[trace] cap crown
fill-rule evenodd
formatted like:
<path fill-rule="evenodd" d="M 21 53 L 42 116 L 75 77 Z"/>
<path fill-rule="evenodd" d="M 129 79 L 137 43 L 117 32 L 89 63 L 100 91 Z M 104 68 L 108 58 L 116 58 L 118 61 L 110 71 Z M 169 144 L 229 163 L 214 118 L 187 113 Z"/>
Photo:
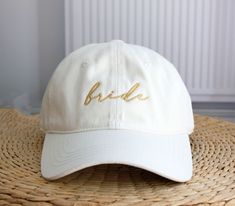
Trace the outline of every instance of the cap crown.
<path fill-rule="evenodd" d="M 156 52 L 147 48 L 135 45 L 127 44 L 118 40 L 106 43 L 92 44 L 81 48 L 67 56 L 59 65 L 52 77 L 45 92 L 43 99 L 41 113 L 41 126 L 47 132 L 74 132 L 86 130 L 105 129 L 126 129 L 146 131 L 163 134 L 172 134 L 191 133 L 193 129 L 193 116 L 190 97 L 184 84 L 178 73 L 172 64 Z"/>

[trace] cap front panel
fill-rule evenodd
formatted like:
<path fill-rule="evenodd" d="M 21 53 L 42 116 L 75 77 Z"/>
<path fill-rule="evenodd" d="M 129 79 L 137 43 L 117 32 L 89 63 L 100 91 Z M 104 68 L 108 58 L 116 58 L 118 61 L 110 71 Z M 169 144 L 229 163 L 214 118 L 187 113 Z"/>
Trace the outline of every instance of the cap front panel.
<path fill-rule="evenodd" d="M 121 93 L 129 91 L 134 87 L 134 92 L 129 97 L 130 101 L 124 101 L 120 99 L 120 105 L 119 114 L 117 120 L 120 128 L 124 128 L 138 130 L 151 131 L 163 134 L 171 134 L 190 133 L 193 128 L 193 117 L 190 98 L 188 93 L 181 79 L 173 65 L 166 60 L 162 56 L 151 50 L 143 47 L 125 44 L 119 47 L 121 53 L 120 58 L 122 59 L 118 72 L 121 87 L 119 92 Z"/>
<path fill-rule="evenodd" d="M 73 53 L 64 60 L 58 67 L 48 85 L 47 91 L 45 93 L 43 101 L 41 113 L 42 119 L 42 125 L 45 130 L 49 132 L 70 132 L 98 128 L 108 128 L 111 114 L 112 107 L 111 100 L 110 102 L 108 96 L 112 91 L 114 86 L 112 77 L 113 73 L 112 49 L 109 43 L 105 43 L 97 47 L 93 45 L 83 48 Z"/>
<path fill-rule="evenodd" d="M 173 65 L 160 55 L 153 51 L 144 47 L 127 44 L 120 41 L 114 41 L 110 43 L 95 44 L 84 47 L 71 54 L 59 65 L 52 78 L 44 95 L 41 114 L 42 116 L 42 127 L 48 132 L 73 132 L 85 130 L 102 129 L 106 128 L 111 129 L 125 129 L 151 131 L 163 134 L 173 134 L 190 133 L 193 128 L 193 117 L 190 98 L 184 84 Z"/>

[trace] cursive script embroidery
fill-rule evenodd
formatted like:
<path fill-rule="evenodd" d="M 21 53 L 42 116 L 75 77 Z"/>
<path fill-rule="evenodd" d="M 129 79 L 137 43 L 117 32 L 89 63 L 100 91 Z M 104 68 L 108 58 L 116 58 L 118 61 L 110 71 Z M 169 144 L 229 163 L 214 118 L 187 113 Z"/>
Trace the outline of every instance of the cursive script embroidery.
<path fill-rule="evenodd" d="M 119 98 L 124 100 L 127 102 L 131 101 L 135 99 L 141 100 L 142 101 L 147 99 L 150 97 L 145 96 L 142 94 L 136 94 L 134 97 L 133 95 L 137 90 L 140 86 L 140 83 L 137 83 L 132 86 L 128 91 L 122 94 L 118 95 L 114 95 L 114 91 L 109 92 L 107 95 L 103 95 L 102 93 L 95 94 L 95 93 L 100 86 L 101 84 L 100 82 L 96 82 L 91 88 L 88 93 L 85 99 L 84 104 L 84 105 L 88 105 L 92 100 L 97 99 L 98 102 L 102 102 L 108 99 L 115 99 Z"/>

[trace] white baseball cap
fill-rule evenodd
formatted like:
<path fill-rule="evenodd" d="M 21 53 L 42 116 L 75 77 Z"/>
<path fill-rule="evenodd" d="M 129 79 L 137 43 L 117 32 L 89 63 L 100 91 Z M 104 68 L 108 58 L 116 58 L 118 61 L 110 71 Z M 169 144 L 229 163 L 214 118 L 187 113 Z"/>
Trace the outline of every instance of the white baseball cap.
<path fill-rule="evenodd" d="M 49 180 L 54 180 L 90 166 L 102 164 L 122 164 L 129 165 L 144 169 L 178 182 L 183 182 L 191 179 L 192 173 L 192 160 L 189 134 L 193 131 L 194 123 L 190 97 L 186 88 L 175 67 L 163 57 L 154 51 L 144 47 L 125 43 L 119 40 L 110 41 L 112 42 L 92 44 L 83 47 L 68 55 L 59 65 L 49 82 L 43 98 L 41 112 L 41 127 L 46 132 L 41 159 L 41 172 L 43 177 Z"/>

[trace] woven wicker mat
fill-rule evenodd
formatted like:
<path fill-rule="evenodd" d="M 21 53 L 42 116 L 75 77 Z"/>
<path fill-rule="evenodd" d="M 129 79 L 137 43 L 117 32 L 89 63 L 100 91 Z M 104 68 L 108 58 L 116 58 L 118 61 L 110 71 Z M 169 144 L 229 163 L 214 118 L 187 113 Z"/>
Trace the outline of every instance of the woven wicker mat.
<path fill-rule="evenodd" d="M 0 109 L 0 205 L 107 205 L 139 205 L 143 206 L 148 205 L 235 205 L 235 124 L 203 116 L 195 116 L 196 127 L 191 139 L 193 156 L 194 172 L 192 180 L 186 183 L 177 183 L 137 168 L 120 165 L 104 165 L 88 168 L 53 182 L 49 182 L 43 179 L 40 174 L 40 157 L 44 135 L 39 129 L 39 121 L 38 116 L 26 116 L 14 110 L 6 109 Z"/>

